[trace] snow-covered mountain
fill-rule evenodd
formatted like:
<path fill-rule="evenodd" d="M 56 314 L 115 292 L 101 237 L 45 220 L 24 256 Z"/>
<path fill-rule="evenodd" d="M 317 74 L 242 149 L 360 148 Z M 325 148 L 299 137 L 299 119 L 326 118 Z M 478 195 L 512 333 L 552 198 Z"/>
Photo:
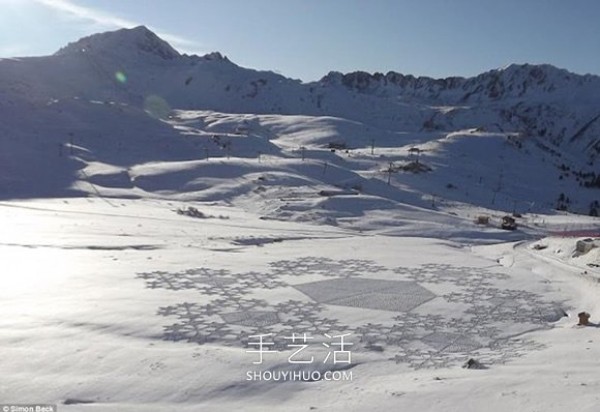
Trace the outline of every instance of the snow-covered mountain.
<path fill-rule="evenodd" d="M 86 37 L 63 48 L 51 56 L 0 60 L 0 141 L 2 145 L 0 189 L 3 197 L 50 195 L 86 191 L 80 182 L 96 184 L 93 191 L 120 189 L 135 197 L 150 191 L 157 195 L 184 193 L 199 199 L 205 198 L 211 183 L 195 184 L 206 168 L 188 164 L 180 179 L 155 181 L 160 174 L 155 166 L 149 177 L 135 174 L 148 172 L 147 164 L 161 163 L 165 170 L 179 169 L 181 162 L 196 162 L 207 157 L 248 162 L 267 153 L 280 163 L 258 168 L 239 165 L 237 179 L 266 172 L 289 173 L 311 185 L 362 187 L 364 194 L 424 207 L 435 197 L 493 208 L 510 209 L 521 203 L 552 210 L 562 192 L 572 203 L 565 207 L 586 214 L 598 196 L 597 160 L 600 153 L 600 77 L 574 74 L 548 65 L 513 65 L 469 78 L 434 79 L 394 73 L 330 73 L 317 82 L 305 83 L 270 72 L 242 68 L 217 52 L 200 57 L 181 54 L 149 30 L 142 26 Z M 395 173 L 387 188 L 385 170 L 414 160 L 414 154 L 424 153 L 422 161 L 433 171 L 425 174 Z M 328 165 L 342 175 L 318 171 Z M 251 190 L 236 188 L 236 196 Z"/>
<path fill-rule="evenodd" d="M 450 130 L 478 127 L 505 132 L 517 132 L 524 138 L 540 138 L 543 142 L 575 154 L 582 154 L 591 162 L 600 154 L 600 140 L 598 136 L 600 113 L 600 77 L 590 75 L 581 76 L 549 65 L 518 65 L 514 64 L 502 69 L 492 70 L 473 78 L 466 79 L 457 77 L 442 79 L 407 76 L 392 71 L 386 74 L 357 72 L 347 74 L 331 73 L 320 81 L 330 86 L 342 86 L 356 93 L 379 96 L 385 99 L 409 101 L 435 110 L 421 126 L 425 129 Z"/>
<path fill-rule="evenodd" d="M 599 218 L 557 212 L 600 213 L 600 178 L 597 163 L 600 132 L 599 77 L 577 75 L 549 66 L 514 65 L 472 78 L 429 79 L 398 74 L 330 73 L 319 81 L 307 84 L 273 73 L 241 68 L 217 52 L 202 57 L 182 55 L 144 27 L 85 37 L 50 56 L 0 60 L 0 294 L 1 400 L 18 403 L 41 402 L 75 411 L 305 411 L 309 410 L 356 411 L 597 411 L 599 382 L 597 366 L 600 271 L 600 241 L 585 238 L 599 236 Z M 514 231 L 499 228 L 509 212 L 519 225 Z"/>

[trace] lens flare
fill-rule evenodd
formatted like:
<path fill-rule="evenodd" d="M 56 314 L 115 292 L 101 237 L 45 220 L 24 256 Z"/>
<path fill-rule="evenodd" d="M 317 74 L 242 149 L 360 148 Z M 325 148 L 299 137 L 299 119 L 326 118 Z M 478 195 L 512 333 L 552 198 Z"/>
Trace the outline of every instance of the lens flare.
<path fill-rule="evenodd" d="M 162 119 L 166 119 L 170 113 L 171 109 L 168 104 L 162 97 L 154 95 L 150 95 L 145 98 L 144 105 L 144 110 L 151 116 L 155 118 Z"/>
<path fill-rule="evenodd" d="M 127 76 L 121 71 L 117 71 L 115 74 L 115 79 L 120 83 L 125 84 L 127 81 Z"/>

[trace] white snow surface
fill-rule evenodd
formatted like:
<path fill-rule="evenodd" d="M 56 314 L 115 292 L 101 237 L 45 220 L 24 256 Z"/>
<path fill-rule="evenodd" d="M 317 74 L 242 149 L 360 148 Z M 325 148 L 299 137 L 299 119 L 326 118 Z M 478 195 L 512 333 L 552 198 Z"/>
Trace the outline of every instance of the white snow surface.
<path fill-rule="evenodd" d="M 578 310 L 598 313 L 598 269 L 586 266 L 597 254 L 575 264 L 571 260 L 576 239 L 559 237 L 486 245 L 473 229 L 470 245 L 446 240 L 424 222 L 420 238 L 359 233 L 343 228 L 266 220 L 237 207 L 143 199 L 65 199 L 3 202 L 0 207 L 3 230 L 0 241 L 4 267 L 0 290 L 2 300 L 1 359 L 4 368 L 0 398 L 12 402 L 32 400 L 59 404 L 63 410 L 261 410 L 268 407 L 278 410 L 365 410 L 534 410 L 563 411 L 566 404 L 580 411 L 594 411 L 597 404 L 597 328 L 575 326 Z M 285 382 L 246 381 L 247 371 L 290 370 L 290 350 L 265 355 L 264 365 L 252 365 L 256 355 L 242 344 L 244 333 L 307 333 L 314 335 L 331 329 L 331 333 L 349 333 L 352 346 L 352 381 Z M 197 206 L 207 217 L 199 219 L 175 213 L 178 207 Z M 472 370 L 459 367 L 472 356 L 489 369 Z M 260 322 L 263 312 L 278 313 L 274 324 Z M 239 308 L 250 316 L 244 325 L 235 324 Z M 323 347 L 314 346 L 314 356 L 324 356 Z M 536 242 L 542 242 L 547 248 L 537 251 Z"/>

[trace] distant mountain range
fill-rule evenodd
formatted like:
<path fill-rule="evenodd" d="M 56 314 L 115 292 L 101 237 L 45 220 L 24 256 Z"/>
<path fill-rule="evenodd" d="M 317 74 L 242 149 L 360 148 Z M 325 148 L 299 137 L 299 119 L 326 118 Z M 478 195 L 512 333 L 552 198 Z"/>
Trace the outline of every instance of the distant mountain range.
<path fill-rule="evenodd" d="M 334 117 L 361 124 L 366 132 L 364 146 L 381 134 L 408 136 L 428 134 L 437 138 L 465 130 L 504 134 L 519 148 L 525 143 L 549 155 L 557 166 L 572 172 L 580 184 L 594 184 L 600 152 L 600 76 L 579 75 L 548 65 L 514 65 L 489 71 L 472 78 L 455 77 L 436 79 L 395 73 L 331 72 L 317 82 L 303 83 L 269 71 L 258 71 L 238 66 L 217 52 L 201 56 L 190 56 L 180 53 L 145 27 L 141 26 L 86 37 L 68 45 L 52 56 L 0 59 L 0 130 L 3 147 L 1 155 L 4 193 L 28 193 L 27 179 L 45 182 L 35 192 L 49 194 L 69 186 L 74 172 L 82 167 L 81 158 L 58 164 L 54 158 L 60 142 L 76 144 L 83 134 L 89 143 L 79 149 L 102 157 L 102 141 L 91 144 L 88 136 L 101 134 L 104 140 L 135 141 L 148 147 L 135 154 L 117 155 L 102 159 L 105 163 L 124 165 L 157 160 L 192 160 L 187 142 L 172 144 L 170 153 L 153 149 L 143 137 L 150 135 L 161 141 L 169 136 L 180 139 L 180 131 L 159 120 L 168 118 L 172 109 L 209 111 L 238 114 Z M 409 142 L 398 136 L 398 147 Z M 24 162 L 37 164 L 35 173 Z"/>
<path fill-rule="evenodd" d="M 540 138 L 543 142 L 594 161 L 600 152 L 600 77 L 591 75 L 579 75 L 548 65 L 514 65 L 490 71 L 473 78 L 452 77 L 444 79 L 434 79 L 390 72 L 386 74 L 358 72 L 343 74 L 333 71 L 317 82 L 302 83 L 271 72 L 263 72 L 239 67 L 217 52 L 200 57 L 182 55 L 148 29 L 141 26 L 86 37 L 63 48 L 53 56 L 1 61 L 0 67 L 0 85 L 4 91 L 22 92 L 32 98 L 57 98 L 74 97 L 102 100 L 117 100 L 140 105 L 148 95 L 158 95 L 172 107 L 183 109 L 201 109 L 238 113 L 328 115 L 359 121 L 385 129 L 418 131 L 427 129 L 449 131 L 474 127 L 521 133 L 523 137 Z M 120 84 L 114 77 L 117 72 L 123 73 L 128 80 Z"/>

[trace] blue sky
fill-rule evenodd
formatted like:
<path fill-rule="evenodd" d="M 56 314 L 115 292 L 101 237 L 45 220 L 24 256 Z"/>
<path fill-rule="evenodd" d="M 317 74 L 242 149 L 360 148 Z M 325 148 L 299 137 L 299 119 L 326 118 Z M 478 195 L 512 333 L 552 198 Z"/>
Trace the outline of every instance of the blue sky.
<path fill-rule="evenodd" d="M 0 53 L 1 57 L 50 54 L 69 42 L 92 33 L 145 24 L 180 51 L 199 54 L 220 51 L 239 65 L 260 69 L 277 71 L 287 76 L 309 81 L 318 79 L 332 70 L 345 72 L 357 70 L 386 72 L 392 70 L 407 74 L 443 77 L 454 75 L 469 76 L 512 63 L 549 63 L 575 72 L 600 74 L 600 0 L 291 0 L 120 0 L 0 0 Z"/>

